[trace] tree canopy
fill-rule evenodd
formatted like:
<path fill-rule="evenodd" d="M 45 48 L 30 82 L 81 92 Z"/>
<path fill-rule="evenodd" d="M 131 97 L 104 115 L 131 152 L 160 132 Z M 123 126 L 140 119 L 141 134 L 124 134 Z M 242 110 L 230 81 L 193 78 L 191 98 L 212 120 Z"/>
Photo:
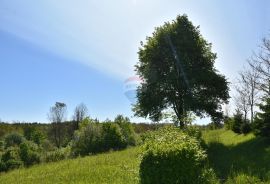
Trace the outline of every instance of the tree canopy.
<path fill-rule="evenodd" d="M 195 27 L 188 19 L 186 15 L 181 16 L 177 16 L 176 20 L 170 22 L 166 22 L 162 27 L 157 27 L 151 37 L 147 37 L 145 43 L 141 42 L 141 46 L 139 49 L 139 62 L 135 65 L 137 73 L 143 80 L 142 85 L 137 88 L 137 103 L 134 107 L 135 115 L 143 117 L 148 117 L 155 121 L 161 120 L 163 111 L 170 108 L 173 109 L 180 123 L 180 126 L 184 126 L 184 120 L 188 112 L 193 112 L 198 116 L 202 117 L 207 114 L 211 116 L 216 121 L 222 119 L 221 104 L 228 101 L 229 93 L 228 83 L 225 77 L 218 72 L 214 65 L 216 54 L 211 51 L 211 43 L 209 43 L 200 35 L 199 27 Z"/>

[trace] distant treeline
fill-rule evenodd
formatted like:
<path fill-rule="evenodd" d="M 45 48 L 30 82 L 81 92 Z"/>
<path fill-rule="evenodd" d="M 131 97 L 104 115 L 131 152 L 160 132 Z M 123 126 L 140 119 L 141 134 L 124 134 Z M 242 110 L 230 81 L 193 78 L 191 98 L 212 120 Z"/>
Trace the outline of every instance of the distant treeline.
<path fill-rule="evenodd" d="M 18 133 L 23 134 L 26 129 L 30 128 L 30 127 L 38 130 L 44 133 L 45 134 L 49 134 L 47 133 L 51 126 L 51 124 L 34 122 L 20 122 L 12 123 L 4 122 L 0 122 L 0 139 L 4 137 L 4 136 L 13 132 L 17 132 Z M 169 123 L 132 123 L 133 128 L 134 126 L 134 131 L 139 134 L 149 131 L 155 130 Z M 65 130 L 66 133 L 72 133 L 75 121 L 66 121 L 60 124 L 61 128 L 61 129 Z"/>

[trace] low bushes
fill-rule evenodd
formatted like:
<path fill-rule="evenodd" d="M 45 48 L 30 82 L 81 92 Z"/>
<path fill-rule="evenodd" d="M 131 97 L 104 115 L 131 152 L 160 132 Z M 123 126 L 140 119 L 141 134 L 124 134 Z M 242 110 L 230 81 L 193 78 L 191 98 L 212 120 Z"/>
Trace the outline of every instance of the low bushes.
<path fill-rule="evenodd" d="M 66 159 L 70 156 L 70 147 L 64 147 L 66 148 L 55 149 L 57 150 L 47 152 L 44 159 L 45 162 L 54 162 Z"/>
<path fill-rule="evenodd" d="M 100 123 L 93 122 L 89 119 L 85 119 L 81 124 L 80 129 L 76 132 L 73 140 L 71 144 L 71 148 L 73 156 L 94 154 L 111 150 L 117 150 L 125 148 L 128 146 L 132 146 L 136 145 L 136 136 L 132 126 L 127 119 L 123 119 L 126 121 L 120 121 Z"/>
<path fill-rule="evenodd" d="M 188 183 L 188 184 L 213 183 L 217 183 L 213 171 L 205 167 L 206 155 L 205 151 L 201 147 L 199 141 L 194 137 L 188 135 L 177 128 L 169 127 L 164 128 L 156 132 L 150 133 L 147 137 L 143 146 L 142 156 L 142 160 L 140 166 L 140 176 L 142 184 L 159 183 L 174 184 L 179 183 L 183 184 Z"/>
<path fill-rule="evenodd" d="M 6 149 L 6 150 L 1 157 L 0 164 L 0 171 L 7 171 L 11 169 L 19 168 L 19 167 L 23 166 L 23 161 L 21 160 L 19 152 L 20 152 L 19 147 L 10 147 Z"/>
<path fill-rule="evenodd" d="M 5 148 L 7 148 L 13 146 L 17 146 L 21 144 L 24 140 L 25 139 L 21 134 L 15 133 L 12 133 L 8 134 L 5 138 L 4 143 L 5 141 Z"/>
<path fill-rule="evenodd" d="M 24 141 L 26 142 L 21 143 L 19 147 L 20 147 L 20 152 L 19 150 L 20 157 L 23 162 L 25 166 L 29 166 L 40 162 L 40 155 L 38 151 L 38 147 L 34 142 L 28 141 Z"/>
<path fill-rule="evenodd" d="M 75 132 L 74 138 L 72 142 L 72 146 L 71 148 L 73 156 L 82 155 L 87 155 L 90 153 L 96 153 L 102 151 L 101 148 L 102 131 L 102 127 L 98 124 L 96 123 L 92 123 L 88 122 L 90 123 L 82 127 L 80 127 L 80 130 Z"/>

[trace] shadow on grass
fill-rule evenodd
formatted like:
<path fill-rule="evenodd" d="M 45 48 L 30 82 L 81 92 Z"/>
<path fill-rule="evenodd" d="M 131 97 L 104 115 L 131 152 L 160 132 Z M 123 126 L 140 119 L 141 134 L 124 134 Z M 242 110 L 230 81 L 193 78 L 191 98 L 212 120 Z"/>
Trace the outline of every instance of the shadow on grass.
<path fill-rule="evenodd" d="M 244 173 L 249 175 L 258 177 L 262 179 L 269 178 L 270 174 L 270 140 L 262 138 L 254 138 L 250 140 L 236 145 L 230 146 L 223 145 L 222 143 L 214 142 L 208 144 L 208 155 L 210 166 L 212 166 L 219 178 L 223 180 L 227 179 L 230 174 L 237 173 Z"/>

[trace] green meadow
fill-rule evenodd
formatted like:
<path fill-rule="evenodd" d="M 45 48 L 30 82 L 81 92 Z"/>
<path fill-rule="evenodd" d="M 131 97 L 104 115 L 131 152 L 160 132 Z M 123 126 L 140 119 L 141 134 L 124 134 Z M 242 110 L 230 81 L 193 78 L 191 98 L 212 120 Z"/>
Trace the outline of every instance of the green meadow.
<path fill-rule="evenodd" d="M 33 166 L 29 168 L 23 168 L 0 174 L 0 183 L 7 184 L 16 183 L 21 184 L 52 183 L 117 183 L 117 184 L 121 183 L 125 184 L 130 183 L 139 183 L 139 147 L 129 148 L 123 151 L 118 151 L 79 158 L 44 164 Z M 247 181 L 254 181 L 259 180 L 265 183 L 270 183 L 270 145 L 267 139 L 257 138 L 252 134 L 244 135 L 238 135 L 230 131 L 221 129 L 219 130 L 209 130 L 203 132 L 203 138 L 207 145 L 207 149 L 209 164 L 214 170 L 221 183 L 247 183 Z M 250 180 L 251 177 L 255 180 Z"/>

